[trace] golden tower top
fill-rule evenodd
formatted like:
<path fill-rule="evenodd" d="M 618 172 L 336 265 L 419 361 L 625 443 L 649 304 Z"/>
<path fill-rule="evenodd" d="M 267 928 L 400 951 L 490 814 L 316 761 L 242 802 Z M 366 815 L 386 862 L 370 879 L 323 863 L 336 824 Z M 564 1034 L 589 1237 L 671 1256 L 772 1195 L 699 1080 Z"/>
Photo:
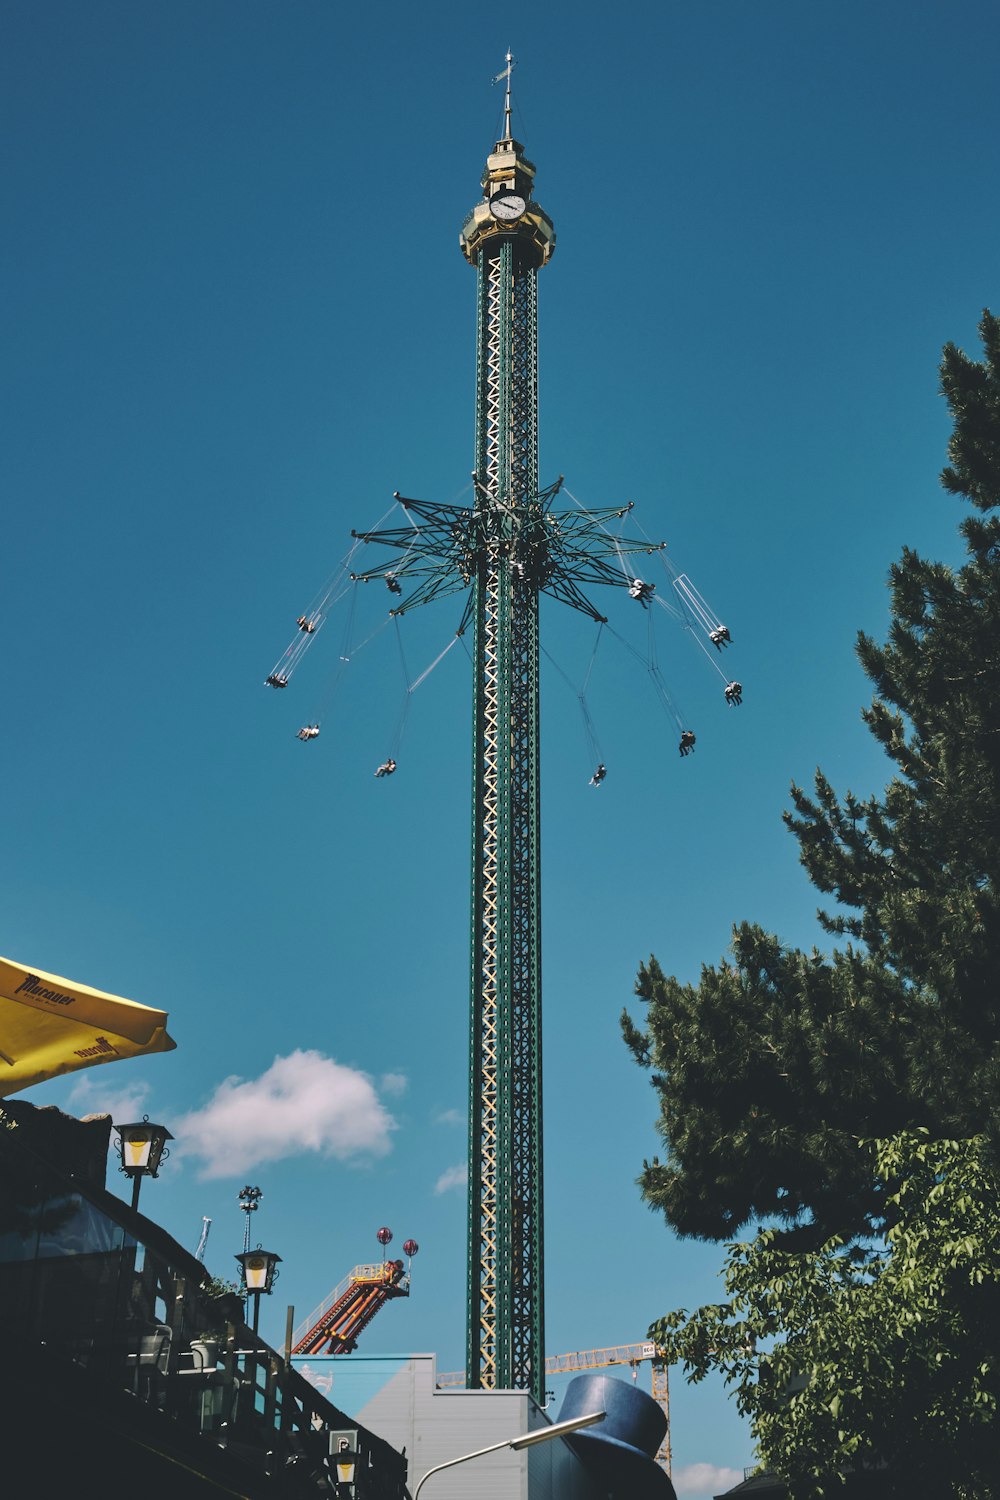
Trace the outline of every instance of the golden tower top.
<path fill-rule="evenodd" d="M 487 159 L 482 178 L 483 198 L 468 215 L 460 233 L 460 248 L 468 261 L 476 266 L 483 245 L 501 238 L 514 239 L 529 249 L 538 266 L 546 264 L 554 251 L 556 235 L 551 219 L 531 198 L 536 168 L 524 155 L 524 146 L 513 137 L 511 123 L 511 76 L 514 60 L 508 49 L 505 68 L 493 81 L 506 80 L 503 133 Z"/>

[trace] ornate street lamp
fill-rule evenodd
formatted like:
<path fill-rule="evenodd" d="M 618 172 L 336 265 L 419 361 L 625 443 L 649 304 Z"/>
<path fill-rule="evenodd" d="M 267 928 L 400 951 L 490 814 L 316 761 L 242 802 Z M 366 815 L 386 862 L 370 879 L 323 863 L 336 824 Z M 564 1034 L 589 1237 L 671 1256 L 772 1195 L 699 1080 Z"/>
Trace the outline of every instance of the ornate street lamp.
<path fill-rule="evenodd" d="M 160 1164 L 170 1154 L 165 1142 L 175 1138 L 163 1125 L 149 1123 L 149 1118 L 146 1114 L 141 1122 L 113 1126 L 119 1137 L 117 1144 L 120 1160 L 119 1170 L 132 1180 L 132 1196 L 131 1207 L 137 1210 L 141 1181 L 146 1176 L 157 1177 Z"/>
<path fill-rule="evenodd" d="M 255 1250 L 242 1252 L 235 1256 L 240 1265 L 242 1282 L 245 1294 L 254 1298 L 254 1305 L 252 1329 L 256 1336 L 258 1331 L 260 1298 L 263 1294 L 271 1294 L 274 1282 L 278 1277 L 277 1265 L 283 1259 L 274 1252 L 264 1251 L 259 1245 Z"/>

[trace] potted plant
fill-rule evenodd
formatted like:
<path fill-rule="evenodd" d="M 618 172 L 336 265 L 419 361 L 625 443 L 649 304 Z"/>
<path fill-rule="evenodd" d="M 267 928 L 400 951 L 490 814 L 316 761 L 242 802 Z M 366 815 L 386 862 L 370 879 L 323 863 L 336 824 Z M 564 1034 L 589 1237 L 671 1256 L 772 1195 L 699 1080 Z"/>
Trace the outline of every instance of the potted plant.
<path fill-rule="evenodd" d="M 241 1290 L 236 1283 L 212 1276 L 201 1285 L 200 1311 L 206 1327 L 190 1344 L 197 1366 L 203 1369 L 214 1369 L 217 1364 L 220 1345 L 225 1342 L 227 1324 L 242 1321 L 244 1308 Z"/>

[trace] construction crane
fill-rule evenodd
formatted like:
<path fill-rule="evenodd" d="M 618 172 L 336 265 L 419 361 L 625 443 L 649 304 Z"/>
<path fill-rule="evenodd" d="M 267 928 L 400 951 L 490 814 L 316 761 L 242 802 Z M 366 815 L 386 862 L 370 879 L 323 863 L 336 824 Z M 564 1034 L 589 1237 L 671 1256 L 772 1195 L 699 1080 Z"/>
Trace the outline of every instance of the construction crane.
<path fill-rule="evenodd" d="M 669 1475 L 671 1467 L 669 1392 L 668 1366 L 665 1351 L 651 1341 L 587 1350 L 546 1357 L 544 1366 L 546 1376 L 578 1372 L 628 1364 L 634 1381 L 637 1377 L 639 1364 L 649 1361 L 651 1366 L 651 1395 L 663 1411 L 666 1422 L 665 1432 L 656 1457 L 657 1462 Z M 438 1374 L 436 1381 L 437 1388 L 465 1388 L 465 1371 Z"/>
<path fill-rule="evenodd" d="M 410 1296 L 410 1277 L 401 1260 L 384 1260 L 380 1263 L 357 1266 L 324 1300 L 294 1332 L 293 1355 L 349 1354 L 356 1348 L 359 1336 L 386 1303 L 396 1298 Z M 414 1240 L 407 1240 L 402 1247 L 410 1262 L 420 1248 Z M 392 1232 L 384 1226 L 378 1230 L 377 1237 L 383 1248 L 392 1240 Z"/>

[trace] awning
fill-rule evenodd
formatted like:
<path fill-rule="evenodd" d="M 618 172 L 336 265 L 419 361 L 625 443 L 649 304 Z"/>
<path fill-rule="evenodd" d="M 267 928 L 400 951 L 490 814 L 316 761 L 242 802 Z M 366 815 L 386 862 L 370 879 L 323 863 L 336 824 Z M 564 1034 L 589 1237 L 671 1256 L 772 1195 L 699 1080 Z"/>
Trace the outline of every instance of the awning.
<path fill-rule="evenodd" d="M 177 1044 L 166 1033 L 167 1013 L 36 969 L 30 969 L 0 958 L 0 1097 L 15 1093 L 31 1085 L 62 1074 L 114 1060 L 170 1050 Z"/>

